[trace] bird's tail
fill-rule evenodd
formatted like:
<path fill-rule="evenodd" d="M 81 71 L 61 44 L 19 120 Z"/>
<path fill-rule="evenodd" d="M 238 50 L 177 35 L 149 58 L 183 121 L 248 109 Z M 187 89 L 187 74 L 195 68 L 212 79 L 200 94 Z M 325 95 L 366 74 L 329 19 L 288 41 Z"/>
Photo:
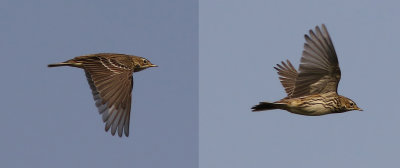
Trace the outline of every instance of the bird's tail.
<path fill-rule="evenodd" d="M 57 63 L 53 64 L 48 64 L 48 67 L 53 67 L 66 66 L 70 66 L 70 64 L 68 63 Z"/>
<path fill-rule="evenodd" d="M 256 105 L 251 108 L 253 112 L 263 111 L 266 110 L 281 109 L 283 108 L 283 104 L 275 103 L 265 102 L 261 102 L 257 105 Z"/>
<path fill-rule="evenodd" d="M 59 63 L 52 64 L 48 64 L 48 67 L 54 67 L 65 66 L 80 67 L 82 66 L 82 63 L 71 60 L 68 61 Z"/>

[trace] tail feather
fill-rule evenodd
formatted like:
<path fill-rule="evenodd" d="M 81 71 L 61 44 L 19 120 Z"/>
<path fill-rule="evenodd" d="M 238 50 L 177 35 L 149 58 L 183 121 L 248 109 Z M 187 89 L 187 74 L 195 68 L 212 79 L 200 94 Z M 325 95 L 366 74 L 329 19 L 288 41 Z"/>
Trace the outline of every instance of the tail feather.
<path fill-rule="evenodd" d="M 48 64 L 48 67 L 54 67 L 65 66 L 78 67 L 78 68 L 82 66 L 82 63 L 77 62 L 69 60 L 69 61 L 58 63 L 52 64 Z"/>
<path fill-rule="evenodd" d="M 53 64 L 48 64 L 48 67 L 53 67 L 66 66 L 71 66 L 71 64 L 69 63 L 57 63 Z"/>
<path fill-rule="evenodd" d="M 261 102 L 257 105 L 256 105 L 251 108 L 253 112 L 255 112 L 267 110 L 280 109 L 282 105 L 283 104 L 279 104 L 267 102 Z"/>

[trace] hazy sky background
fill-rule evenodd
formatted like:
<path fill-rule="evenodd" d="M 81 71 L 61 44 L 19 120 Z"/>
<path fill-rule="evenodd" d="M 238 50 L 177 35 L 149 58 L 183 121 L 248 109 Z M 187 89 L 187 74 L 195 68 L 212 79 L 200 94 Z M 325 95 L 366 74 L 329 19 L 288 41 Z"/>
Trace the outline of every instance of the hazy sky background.
<path fill-rule="evenodd" d="M 399 10 L 400 2 L 393 1 L 334 0 L 330 1 L 310 0 L 306 1 L 224 0 L 200 0 L 200 7 L 200 168 L 216 168 L 227 167 L 231 168 L 304 167 L 308 168 L 367 167 L 395 167 L 399 165 L 400 137 L 400 116 L 398 105 L 400 91 L 399 46 L 400 33 Z M 317 117 L 301 116 L 280 110 L 252 113 L 249 108 L 260 101 L 275 101 L 284 97 L 285 93 L 272 66 L 288 58 L 298 68 L 304 41 L 304 33 L 325 22 L 337 52 L 342 73 L 342 78 L 338 88 L 339 93 L 352 99 L 365 110 Z"/>
<path fill-rule="evenodd" d="M 19 1 L 0 1 L 0 47 L 2 64 L 0 68 L 1 81 L 0 94 L 1 109 L 0 126 L 2 135 L 0 139 L 0 167 L 96 167 L 179 168 L 197 167 L 198 162 L 198 3 L 194 0 L 173 0 L 165 1 L 159 0 L 111 1 L 99 0 L 67 1 L 63 0 Z M 104 131 L 104 125 L 96 108 L 83 70 L 69 67 L 49 69 L 46 64 L 64 61 L 77 56 L 101 52 L 113 52 L 139 55 L 147 58 L 159 67 L 145 70 L 134 75 L 133 102 L 129 138 L 120 138 Z"/>
<path fill-rule="evenodd" d="M 323 1 L 200 0 L 200 27 L 198 21 L 198 3 L 193 0 L 80 1 L 43 1 L 0 1 L 0 50 L 2 54 L 0 101 L 2 106 L 0 152 L 0 167 L 93 167 L 190 168 L 198 166 L 198 96 L 200 96 L 200 166 L 205 168 L 316 167 L 394 167 L 398 164 L 400 114 L 397 108 L 400 82 L 398 64 L 400 60 L 397 50 L 400 38 L 399 3 L 395 1 Z M 314 117 L 301 116 L 278 110 L 256 113 L 251 113 L 249 108 L 260 101 L 276 101 L 286 95 L 272 66 L 288 58 L 297 67 L 300 59 L 304 41 L 304 34 L 322 23 L 326 23 L 337 52 L 342 72 L 342 79 L 339 85 L 339 93 L 354 100 L 364 111 Z M 112 52 L 133 54 L 145 57 L 159 66 L 135 74 L 130 133 L 130 138 L 119 138 L 104 132 L 104 126 L 98 113 L 83 71 L 76 68 L 47 68 L 46 64 L 64 61 L 76 56 L 99 52 Z M 198 53 L 200 53 L 200 83 L 198 79 Z M 198 51 L 198 32 L 200 28 L 200 51 Z"/>

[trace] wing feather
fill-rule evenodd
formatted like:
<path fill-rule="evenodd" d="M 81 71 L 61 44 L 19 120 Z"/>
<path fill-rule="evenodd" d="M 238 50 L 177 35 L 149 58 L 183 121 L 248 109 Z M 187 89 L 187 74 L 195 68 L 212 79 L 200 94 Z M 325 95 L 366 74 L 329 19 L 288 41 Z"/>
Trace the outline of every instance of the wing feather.
<path fill-rule="evenodd" d="M 118 134 L 121 138 L 123 131 L 127 137 L 129 134 L 129 119 L 131 107 L 131 93 L 133 85 L 133 80 L 132 75 L 133 71 L 121 66 L 117 66 L 108 59 L 97 57 L 99 58 L 93 58 L 86 60 L 83 64 L 88 82 L 92 91 L 93 97 L 95 101 L 98 108 L 99 113 L 102 115 L 102 119 L 105 124 L 105 130 L 107 131 L 111 129 L 111 134 L 114 135 L 118 130 Z"/>
<path fill-rule="evenodd" d="M 285 64 L 282 60 L 281 64 L 283 65 L 278 64 L 274 67 L 277 71 L 278 75 L 280 76 L 279 78 L 282 85 L 285 89 L 286 92 L 289 98 L 291 94 L 292 95 L 294 88 L 296 80 L 298 73 L 296 69 L 294 67 L 288 59 Z"/>
<path fill-rule="evenodd" d="M 326 28 L 324 24 L 322 26 L 322 30 L 316 25 L 315 32 L 310 29 L 309 35 L 305 35 L 305 43 L 298 75 L 295 82 L 293 94 L 292 93 L 291 98 L 299 97 L 307 95 L 330 92 L 337 92 L 337 87 L 340 80 L 340 76 L 341 74 L 337 57 L 332 41 Z"/>

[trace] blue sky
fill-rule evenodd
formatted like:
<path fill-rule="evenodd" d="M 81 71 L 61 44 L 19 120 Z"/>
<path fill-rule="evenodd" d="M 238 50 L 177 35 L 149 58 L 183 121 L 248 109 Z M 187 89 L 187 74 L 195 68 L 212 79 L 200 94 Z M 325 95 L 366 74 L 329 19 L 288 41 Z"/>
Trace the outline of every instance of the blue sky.
<path fill-rule="evenodd" d="M 0 86 L 2 113 L 0 124 L 2 135 L 0 146 L 0 167 L 152 167 L 190 168 L 199 166 L 204 168 L 315 167 L 395 167 L 398 163 L 400 115 L 396 106 L 399 94 L 398 63 L 400 59 L 397 52 L 400 26 L 398 19 L 400 12 L 396 1 L 368 1 L 354 0 L 314 1 L 214 0 L 187 1 L 183 0 L 93 1 L 89 0 L 79 1 L 8 1 L 0 1 L 0 49 L 3 63 L 0 67 L 0 74 L 3 78 Z M 335 46 L 342 72 L 338 92 L 354 100 L 364 111 L 314 117 L 301 116 L 279 110 L 251 113 L 249 108 L 260 101 L 275 101 L 286 95 L 272 66 L 288 58 L 297 68 L 301 55 L 305 33 L 322 23 L 326 24 Z M 160 66 L 134 74 L 134 82 L 130 138 L 115 137 L 104 131 L 104 126 L 98 113 L 83 71 L 76 68 L 47 68 L 46 64 L 64 61 L 77 56 L 101 52 L 112 52 L 140 55 Z"/>
<path fill-rule="evenodd" d="M 400 82 L 398 64 L 400 60 L 398 50 L 400 25 L 398 19 L 400 14 L 398 1 L 368 1 L 354 0 L 350 1 L 340 0 L 328 1 L 308 0 L 304 1 L 224 0 L 200 0 L 200 7 L 200 161 L 200 167 L 209 168 L 227 167 L 232 168 L 289 167 L 325 168 L 348 167 L 395 167 L 398 163 L 398 156 L 400 136 L 397 130 L 400 126 L 400 114 L 397 108 Z M 346 113 L 314 117 L 296 115 L 280 110 L 252 113 L 249 109 L 260 101 L 276 101 L 286 96 L 273 66 L 288 58 L 298 68 L 304 41 L 304 34 L 325 22 L 334 43 L 343 75 L 337 92 L 354 100 L 364 111 L 355 111 Z"/>
<path fill-rule="evenodd" d="M 196 167 L 198 163 L 198 7 L 197 1 L 179 0 L 164 1 L 158 0 L 114 1 L 61 1 L 57 0 L 25 1 L 7 1 L 0 1 L 0 49 L 3 64 L 0 68 L 0 74 L 3 78 L 0 86 L 2 110 L 0 125 L 2 135 L 0 146 L 0 167 L 140 167 L 144 168 L 187 167 Z M 100 52 L 112 52 L 139 55 L 149 59 L 160 67 L 145 70 L 134 75 L 134 83 L 130 134 L 130 138 L 120 138 L 104 131 L 104 126 L 94 104 L 90 89 L 85 77 L 83 70 L 69 67 L 49 69 L 46 64 L 64 61 L 77 56 Z"/>

